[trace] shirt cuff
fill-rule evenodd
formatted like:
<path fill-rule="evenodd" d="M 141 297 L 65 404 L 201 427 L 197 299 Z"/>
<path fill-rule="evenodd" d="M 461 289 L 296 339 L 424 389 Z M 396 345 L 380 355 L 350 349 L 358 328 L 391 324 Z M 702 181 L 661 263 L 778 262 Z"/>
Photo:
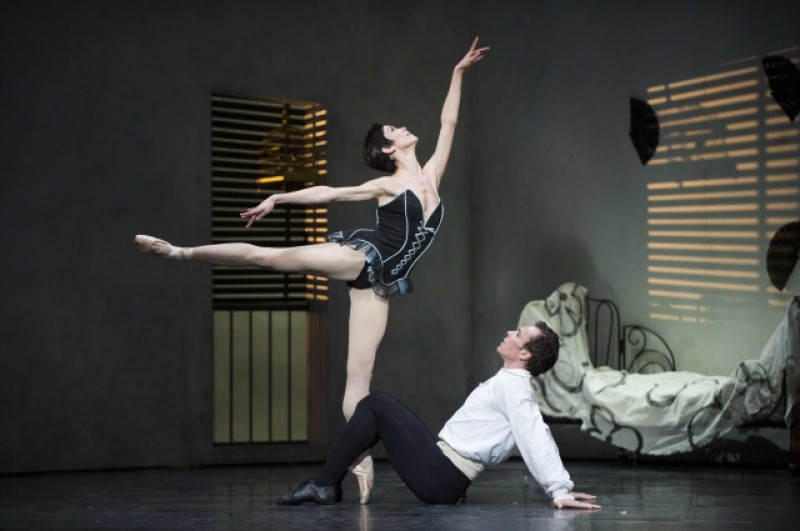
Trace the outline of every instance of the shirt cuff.
<path fill-rule="evenodd" d="M 570 490 L 566 488 L 562 488 L 555 491 L 551 494 L 553 501 L 570 500 L 574 500 Z"/>

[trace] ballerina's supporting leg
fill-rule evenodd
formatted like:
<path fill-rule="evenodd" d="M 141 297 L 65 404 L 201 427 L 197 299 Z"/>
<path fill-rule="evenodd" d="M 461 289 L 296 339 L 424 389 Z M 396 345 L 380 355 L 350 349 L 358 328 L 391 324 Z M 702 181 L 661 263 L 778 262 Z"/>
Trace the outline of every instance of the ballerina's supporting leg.
<path fill-rule="evenodd" d="M 350 298 L 347 379 L 342 408 L 344 415 L 347 420 L 351 417 L 359 401 L 369 394 L 371 378 L 377 350 L 383 337 L 387 325 L 389 304 L 387 300 L 377 298 L 375 292 L 370 289 L 349 289 Z"/>
<path fill-rule="evenodd" d="M 359 401 L 369 394 L 372 373 L 377 350 L 382 339 L 387 325 L 389 304 L 387 300 L 378 299 L 372 289 L 350 289 L 350 310 L 347 373 L 347 380 L 342 407 L 346 420 L 350 419 Z M 367 504 L 374 483 L 374 470 L 372 457 L 368 452 L 357 458 L 350 470 L 357 478 L 360 494 L 360 503 Z"/>

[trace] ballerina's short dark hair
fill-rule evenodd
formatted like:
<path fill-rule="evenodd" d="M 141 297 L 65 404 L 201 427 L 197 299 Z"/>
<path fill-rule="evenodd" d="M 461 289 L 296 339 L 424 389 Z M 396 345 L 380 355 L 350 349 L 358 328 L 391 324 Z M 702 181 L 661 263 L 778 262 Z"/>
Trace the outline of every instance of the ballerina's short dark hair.
<path fill-rule="evenodd" d="M 364 159 L 368 167 L 376 170 L 393 174 L 396 170 L 396 163 L 387 154 L 382 151 L 382 148 L 391 146 L 393 143 L 386 138 L 383 131 L 383 125 L 379 124 L 373 124 L 366 135 L 363 152 Z"/>
<path fill-rule="evenodd" d="M 537 376 L 546 372 L 552 368 L 558 360 L 560 340 L 559 336 L 543 321 L 539 321 L 534 324 L 542 333 L 527 343 L 524 348 L 532 354 L 527 362 L 525 368 L 530 372 L 532 376 Z"/>

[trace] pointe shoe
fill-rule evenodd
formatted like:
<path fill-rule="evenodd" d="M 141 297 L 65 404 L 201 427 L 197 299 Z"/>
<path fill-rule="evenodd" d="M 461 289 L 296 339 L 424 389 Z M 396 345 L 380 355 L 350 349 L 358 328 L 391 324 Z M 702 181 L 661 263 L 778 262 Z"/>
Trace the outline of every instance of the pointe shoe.
<path fill-rule="evenodd" d="M 364 505 L 368 504 L 371 492 L 374 485 L 374 465 L 372 457 L 368 454 L 356 464 L 350 467 L 349 469 L 357 478 L 360 495 L 360 503 Z"/>
<path fill-rule="evenodd" d="M 134 241 L 141 252 L 162 258 L 177 260 L 184 260 L 192 258 L 189 249 L 173 246 L 169 242 L 147 235 L 136 235 Z"/>
<path fill-rule="evenodd" d="M 299 505 L 305 502 L 313 502 L 317 504 L 331 504 L 341 499 L 341 490 L 333 486 L 318 486 L 310 479 L 302 483 L 291 492 L 283 496 L 276 501 L 276 505 Z"/>

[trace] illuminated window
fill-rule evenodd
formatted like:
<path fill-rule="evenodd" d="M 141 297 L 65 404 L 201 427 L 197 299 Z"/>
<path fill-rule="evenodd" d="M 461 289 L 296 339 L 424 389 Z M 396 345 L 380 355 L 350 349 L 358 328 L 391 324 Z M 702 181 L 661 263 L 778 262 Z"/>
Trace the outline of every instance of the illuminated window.
<path fill-rule="evenodd" d="M 648 277 L 651 318 L 696 323 L 737 320 L 755 313 L 785 308 L 786 300 L 770 285 L 765 268 L 766 249 L 774 232 L 783 225 L 800 218 L 800 132 L 772 99 L 759 57 L 752 57 L 705 76 L 649 87 L 647 101 L 658 114 L 661 131 L 660 146 L 649 163 L 647 172 Z M 800 48 L 779 51 L 797 63 Z"/>
<path fill-rule="evenodd" d="M 320 361 L 325 357 L 316 353 L 325 349 L 327 279 L 313 275 L 276 273 L 256 268 L 213 267 L 215 409 L 214 442 L 218 444 L 309 441 L 309 389 L 314 380 L 308 357 Z M 320 104 L 231 94 L 214 93 L 212 97 L 212 198 L 214 243 L 244 242 L 267 247 L 289 247 L 323 242 L 327 231 L 327 208 L 297 205 L 281 206 L 248 229 L 239 216 L 240 212 L 256 205 L 272 193 L 296 190 L 324 183 L 327 172 L 326 110 Z"/>

